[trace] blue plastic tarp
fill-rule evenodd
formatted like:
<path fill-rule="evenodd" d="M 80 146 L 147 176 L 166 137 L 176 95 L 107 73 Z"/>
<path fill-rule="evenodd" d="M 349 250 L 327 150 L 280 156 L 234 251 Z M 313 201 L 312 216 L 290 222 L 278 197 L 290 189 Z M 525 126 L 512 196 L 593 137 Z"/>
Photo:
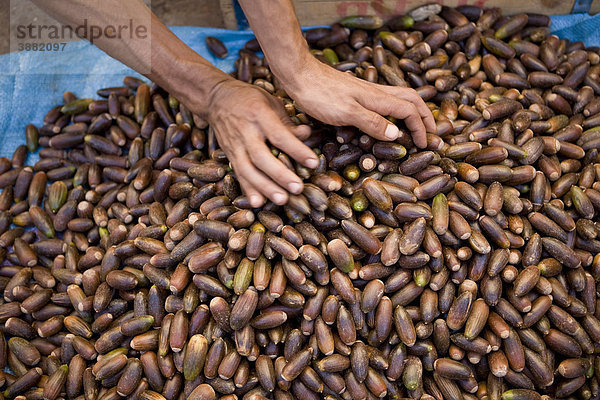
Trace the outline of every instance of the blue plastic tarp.
<path fill-rule="evenodd" d="M 64 51 L 52 52 L 23 52 L 0 55 L 0 156 L 10 157 L 17 146 L 24 143 L 24 129 L 28 122 L 40 126 L 47 111 L 54 106 L 62 103 L 62 96 L 65 90 L 71 91 L 79 97 L 97 97 L 96 92 L 98 88 L 121 85 L 124 75 L 140 75 L 86 42 L 71 42 L 66 45 Z M 254 35 L 249 31 L 234 31 L 221 29 L 192 27 L 172 27 L 173 32 L 193 49 L 225 72 L 231 72 L 238 50 Z M 600 15 L 575 14 L 576 15 L 553 16 L 551 30 L 560 37 L 568 38 L 572 41 L 581 40 L 588 46 L 600 46 Z M 205 36 L 215 36 L 220 38 L 230 51 L 228 57 L 222 60 L 211 56 L 205 45 Z M 37 155 L 30 155 L 27 163 L 32 164 L 37 161 Z"/>

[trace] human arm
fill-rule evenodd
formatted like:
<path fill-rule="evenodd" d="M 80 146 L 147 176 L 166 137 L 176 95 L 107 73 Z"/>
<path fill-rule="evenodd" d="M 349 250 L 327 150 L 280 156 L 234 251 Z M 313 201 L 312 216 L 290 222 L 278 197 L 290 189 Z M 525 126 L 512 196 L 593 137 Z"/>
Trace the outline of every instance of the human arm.
<path fill-rule="evenodd" d="M 310 54 L 308 46 L 302 34 L 290 0 L 240 0 L 241 5 L 268 61 L 271 69 L 288 93 L 300 106 L 305 112 L 323 122 L 335 125 L 353 125 L 370 135 L 381 140 L 395 140 L 399 130 L 382 116 L 391 116 L 403 120 L 412 134 L 413 140 L 418 147 L 426 147 L 426 132 L 435 132 L 435 122 L 431 113 L 423 101 L 413 89 L 373 84 L 334 69 L 320 62 Z"/>
<path fill-rule="evenodd" d="M 87 24 L 102 27 L 132 24 L 147 27 L 149 38 L 124 35 L 120 38 L 98 37 L 93 43 L 111 56 L 142 73 L 174 95 L 196 114 L 207 120 L 215 132 L 220 145 L 226 153 L 243 188 L 253 206 L 261 206 L 266 196 L 279 205 L 287 201 L 287 192 L 298 193 L 302 191 L 302 181 L 273 156 L 265 144 L 266 139 L 307 167 L 315 167 L 318 162 L 315 154 L 299 140 L 311 133 L 307 126 L 295 127 L 285 112 L 281 102 L 260 88 L 236 80 L 216 68 L 177 38 L 140 0 L 119 1 L 115 0 L 33 0 L 38 6 L 60 21 L 71 26 L 81 26 L 87 19 Z"/>
<path fill-rule="evenodd" d="M 220 71 L 182 42 L 149 10 L 141 0 L 120 1 L 116 0 L 31 0 L 40 8 L 64 24 L 73 28 L 85 25 L 89 28 L 85 31 L 89 36 L 92 26 L 100 28 L 103 32 L 99 37 L 86 37 L 107 54 L 143 74 L 181 99 L 193 96 L 204 99 L 204 103 L 198 105 L 200 109 L 205 109 L 213 87 L 228 78 L 227 74 Z M 142 27 L 143 31 L 139 34 L 124 32 L 117 34 L 118 26 L 127 26 Z M 202 79 L 193 80 L 193 85 L 189 85 L 189 76 L 185 73 L 192 70 L 201 75 Z M 115 33 L 106 35 L 104 31 L 109 27 L 115 27 Z"/>

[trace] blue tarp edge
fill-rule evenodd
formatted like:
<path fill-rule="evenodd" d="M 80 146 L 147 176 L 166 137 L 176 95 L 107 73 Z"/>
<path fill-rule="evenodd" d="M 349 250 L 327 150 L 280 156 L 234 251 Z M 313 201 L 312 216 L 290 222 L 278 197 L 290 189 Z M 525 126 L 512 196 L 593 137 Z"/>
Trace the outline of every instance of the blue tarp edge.
<path fill-rule="evenodd" d="M 103 87 L 121 85 L 124 75 L 140 76 L 136 72 L 110 57 L 87 42 L 73 42 L 67 44 L 63 52 L 23 52 L 0 55 L 0 156 L 10 157 L 17 146 L 24 143 L 24 131 L 26 124 L 33 123 L 40 126 L 47 111 L 52 107 L 62 102 L 63 92 L 67 90 L 74 92 L 78 97 L 96 97 L 96 90 Z M 172 27 L 173 32 L 188 45 L 223 71 L 231 72 L 238 51 L 253 35 L 251 31 L 234 31 L 222 29 L 194 27 Z M 573 14 L 552 17 L 552 32 L 571 41 L 581 40 L 588 46 L 600 46 L 600 15 Z M 229 50 L 228 56 L 222 60 L 214 57 L 209 53 L 205 45 L 205 36 L 215 36 L 220 38 Z M 39 159 L 35 154 L 29 156 L 28 163 L 33 164 Z"/>

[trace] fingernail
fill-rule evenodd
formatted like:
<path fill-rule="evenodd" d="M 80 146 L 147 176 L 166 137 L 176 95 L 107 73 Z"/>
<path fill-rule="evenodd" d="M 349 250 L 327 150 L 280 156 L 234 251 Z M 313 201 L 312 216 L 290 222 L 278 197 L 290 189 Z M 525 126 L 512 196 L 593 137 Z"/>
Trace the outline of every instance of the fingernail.
<path fill-rule="evenodd" d="M 289 191 L 292 193 L 297 194 L 301 192 L 303 187 L 304 186 L 300 183 L 296 182 L 293 182 L 289 184 Z"/>
<path fill-rule="evenodd" d="M 309 168 L 317 168 L 319 164 L 319 163 L 318 159 L 312 158 L 310 158 L 306 160 L 305 165 Z"/>
<path fill-rule="evenodd" d="M 385 134 L 386 138 L 391 139 L 393 139 L 392 140 L 397 138 L 399 134 L 399 130 L 398 129 L 395 125 L 391 124 L 388 124 L 387 128 L 386 126 Z"/>
<path fill-rule="evenodd" d="M 286 198 L 285 194 L 281 193 L 275 193 L 273 196 L 273 201 L 277 204 L 284 204 L 286 200 Z"/>
<path fill-rule="evenodd" d="M 260 200 L 259 196 L 253 195 L 252 194 L 249 198 L 249 201 L 253 208 L 260 207 Z"/>

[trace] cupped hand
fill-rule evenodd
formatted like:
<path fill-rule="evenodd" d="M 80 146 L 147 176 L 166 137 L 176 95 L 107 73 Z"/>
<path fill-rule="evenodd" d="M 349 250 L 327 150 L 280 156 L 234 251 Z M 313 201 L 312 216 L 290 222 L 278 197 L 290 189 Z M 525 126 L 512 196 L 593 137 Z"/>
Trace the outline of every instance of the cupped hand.
<path fill-rule="evenodd" d="M 375 84 L 337 70 L 311 57 L 296 73 L 278 77 L 288 93 L 305 113 L 325 123 L 338 126 L 352 125 L 378 140 L 395 140 L 399 134 L 398 128 L 384 117 L 388 116 L 404 120 L 406 126 L 410 131 L 416 147 L 423 148 L 427 145 L 426 134 L 437 132 L 434 118 L 428 107 L 415 90 L 408 88 Z"/>
<path fill-rule="evenodd" d="M 308 168 L 315 168 L 318 164 L 318 158 L 312 150 L 300 141 L 310 136 L 310 127 L 303 125 L 295 126 L 285 111 L 282 102 L 259 87 L 231 79 L 227 79 L 219 83 L 212 91 L 206 114 L 211 127 L 214 131 L 220 146 L 225 152 L 245 193 L 253 207 L 260 207 L 267 198 L 280 206 L 288 201 L 288 193 L 299 194 L 303 189 L 302 180 L 275 157 L 264 141 L 268 142 Z"/>

